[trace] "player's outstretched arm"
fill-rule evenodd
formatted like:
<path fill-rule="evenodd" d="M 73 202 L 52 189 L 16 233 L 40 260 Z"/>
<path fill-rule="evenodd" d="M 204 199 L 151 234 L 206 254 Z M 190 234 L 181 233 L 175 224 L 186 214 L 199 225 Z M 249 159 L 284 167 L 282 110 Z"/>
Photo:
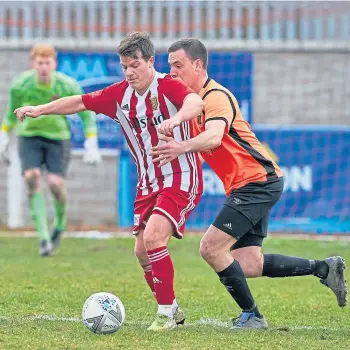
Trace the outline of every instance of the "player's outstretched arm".
<path fill-rule="evenodd" d="M 192 94 L 187 95 L 180 110 L 176 114 L 176 115 L 167 120 L 163 121 L 157 130 L 161 133 L 168 136 L 171 136 L 174 128 L 180 125 L 182 122 L 191 120 L 195 118 L 201 113 L 204 106 L 204 103 L 200 97 L 200 96 L 194 93 L 190 93 Z"/>
<path fill-rule="evenodd" d="M 30 117 L 34 118 L 38 117 L 42 115 L 48 115 L 53 114 L 66 115 L 75 113 L 87 110 L 82 100 L 82 95 L 76 95 L 74 96 L 64 97 L 54 101 L 47 104 L 40 105 L 36 106 L 26 106 L 18 108 L 14 111 L 18 119 L 22 121 L 26 117 Z"/>

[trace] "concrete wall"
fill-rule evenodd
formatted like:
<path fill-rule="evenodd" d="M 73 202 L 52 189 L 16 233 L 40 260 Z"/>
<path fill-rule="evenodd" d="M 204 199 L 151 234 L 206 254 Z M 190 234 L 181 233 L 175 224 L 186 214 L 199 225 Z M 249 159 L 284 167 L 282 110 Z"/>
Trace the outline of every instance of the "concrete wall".
<path fill-rule="evenodd" d="M 350 125 L 350 112 L 347 107 L 350 94 L 350 53 L 256 53 L 254 61 L 254 121 L 257 123 L 288 124 L 343 124 Z"/>
<path fill-rule="evenodd" d="M 275 53 L 255 53 L 254 66 L 254 119 L 255 123 L 290 124 L 345 124 L 350 125 L 350 112 L 347 107 L 350 94 L 350 53 Z M 115 223 L 116 212 L 117 170 L 116 158 L 106 158 L 99 168 L 86 167 L 79 156 L 75 156 L 72 161 L 67 181 L 69 192 L 69 222 L 73 224 L 87 224 L 94 225 Z M 0 86 L 0 119 L 3 114 L 8 96 L 8 89 L 11 79 L 18 73 L 28 68 L 28 51 L 1 51 L 0 58 L 0 72 L 2 79 Z M 7 175 L 6 167 L 0 163 L 0 223 L 6 221 L 6 197 Z M 26 209 L 26 223 L 31 222 Z M 27 203 L 22 203 L 25 209 Z"/>

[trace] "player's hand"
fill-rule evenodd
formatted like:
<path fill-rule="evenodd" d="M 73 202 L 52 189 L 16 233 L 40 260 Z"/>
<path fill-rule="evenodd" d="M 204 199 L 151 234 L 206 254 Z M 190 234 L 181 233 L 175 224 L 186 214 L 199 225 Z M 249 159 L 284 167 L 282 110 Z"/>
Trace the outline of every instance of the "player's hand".
<path fill-rule="evenodd" d="M 101 157 L 98 146 L 97 137 L 95 137 L 97 136 L 87 137 L 84 143 L 85 152 L 83 158 L 84 163 L 88 164 L 93 165 L 99 164 L 101 161 Z"/>
<path fill-rule="evenodd" d="M 0 162 L 4 162 L 5 164 L 9 164 L 9 156 L 8 152 L 9 144 L 10 139 L 8 133 L 4 131 L 1 131 L 0 134 Z"/>
<path fill-rule="evenodd" d="M 152 161 L 155 163 L 159 162 L 159 167 L 161 167 L 175 159 L 185 152 L 184 146 L 180 143 L 175 140 L 171 137 L 160 135 L 159 139 L 166 142 L 166 143 L 161 144 L 151 148 L 150 156 L 154 157 Z"/>
<path fill-rule="evenodd" d="M 163 121 L 158 128 L 158 132 L 164 135 L 168 136 L 172 136 L 174 128 L 180 125 L 182 121 L 182 119 L 180 115 L 176 114 L 176 115 L 172 117 L 169 119 Z"/>
<path fill-rule="evenodd" d="M 18 108 L 13 112 L 15 113 L 18 120 L 22 121 L 27 117 L 35 118 L 40 116 L 41 114 L 41 110 L 40 106 L 25 106 Z"/>

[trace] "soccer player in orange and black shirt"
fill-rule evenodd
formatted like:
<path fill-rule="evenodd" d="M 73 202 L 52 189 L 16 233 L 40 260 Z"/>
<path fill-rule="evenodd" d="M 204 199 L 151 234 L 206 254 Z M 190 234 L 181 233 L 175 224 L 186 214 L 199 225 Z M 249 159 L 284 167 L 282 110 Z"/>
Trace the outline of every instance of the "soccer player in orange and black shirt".
<path fill-rule="evenodd" d="M 242 310 L 240 317 L 234 321 L 234 328 L 267 328 L 266 321 L 257 308 L 246 281 L 246 277 L 280 277 L 310 275 L 315 275 L 335 293 L 339 306 L 345 306 L 347 291 L 343 273 L 345 266 L 342 257 L 331 257 L 322 261 L 272 254 L 261 254 L 262 243 L 267 234 L 268 217 L 271 209 L 281 196 L 283 189 L 283 181 L 282 172 L 258 140 L 241 114 L 239 106 L 233 94 L 221 85 L 209 78 L 206 70 L 208 57 L 206 47 L 198 39 L 183 39 L 174 43 L 168 50 L 172 76 L 180 78 L 193 90 L 201 96 L 205 104 L 203 113 L 193 120 L 197 136 L 187 141 L 177 142 L 171 137 L 173 129 L 180 125 L 180 120 L 173 118 L 163 122 L 158 131 L 163 134 L 163 140 L 167 142 L 152 149 L 153 161 L 163 165 L 182 154 L 188 152 L 198 152 L 223 182 L 227 197 L 224 205 L 202 239 L 200 249 L 201 255 L 215 271 L 226 288 Z"/>

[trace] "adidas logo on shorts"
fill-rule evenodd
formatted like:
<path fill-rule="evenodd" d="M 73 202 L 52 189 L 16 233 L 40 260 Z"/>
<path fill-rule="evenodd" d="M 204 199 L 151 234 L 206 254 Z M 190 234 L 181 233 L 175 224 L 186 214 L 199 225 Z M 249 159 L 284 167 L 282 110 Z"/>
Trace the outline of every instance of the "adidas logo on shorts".
<path fill-rule="evenodd" d="M 232 230 L 232 224 L 230 223 L 225 223 L 227 224 L 223 224 L 223 226 L 231 230 Z"/>
<path fill-rule="evenodd" d="M 240 199 L 236 197 L 234 197 L 233 200 L 234 203 L 238 205 L 241 204 L 241 199 Z"/>

